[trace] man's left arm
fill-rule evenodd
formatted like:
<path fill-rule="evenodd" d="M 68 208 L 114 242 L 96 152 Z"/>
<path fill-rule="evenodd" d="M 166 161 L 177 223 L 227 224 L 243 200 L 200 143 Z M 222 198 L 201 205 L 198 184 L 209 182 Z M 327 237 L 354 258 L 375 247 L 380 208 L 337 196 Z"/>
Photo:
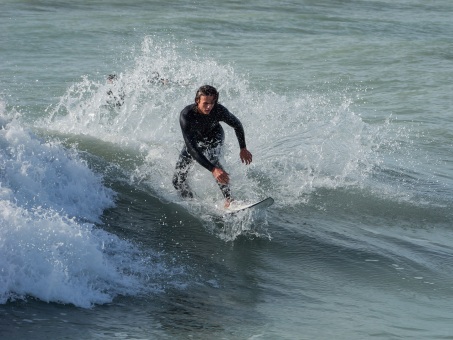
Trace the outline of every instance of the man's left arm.
<path fill-rule="evenodd" d="M 225 108 L 224 109 L 224 122 L 230 126 L 235 130 L 235 133 L 239 143 L 240 151 L 240 156 L 241 162 L 247 165 L 252 162 L 252 154 L 247 150 L 246 145 L 245 138 L 245 134 L 242 123 L 241 124 L 240 120 Z"/>

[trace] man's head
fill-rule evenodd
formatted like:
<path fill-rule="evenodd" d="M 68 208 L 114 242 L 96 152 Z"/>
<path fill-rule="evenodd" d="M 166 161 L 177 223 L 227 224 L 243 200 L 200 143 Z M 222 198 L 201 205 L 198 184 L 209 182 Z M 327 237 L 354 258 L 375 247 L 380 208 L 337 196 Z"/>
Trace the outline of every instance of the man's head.
<path fill-rule="evenodd" d="M 219 94 L 217 90 L 213 86 L 205 85 L 200 87 L 197 91 L 195 98 L 195 103 L 197 104 L 197 108 L 199 112 L 205 114 L 209 114 L 212 109 L 218 100 Z"/>
<path fill-rule="evenodd" d="M 112 83 L 117 80 L 117 75 L 115 74 L 112 74 L 108 75 L 107 79 L 109 83 Z"/>

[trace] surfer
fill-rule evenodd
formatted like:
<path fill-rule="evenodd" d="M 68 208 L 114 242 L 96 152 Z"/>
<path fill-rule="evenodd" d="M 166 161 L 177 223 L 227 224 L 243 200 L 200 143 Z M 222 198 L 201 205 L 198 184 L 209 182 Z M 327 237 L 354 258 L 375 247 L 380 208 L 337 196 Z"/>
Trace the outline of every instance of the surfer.
<path fill-rule="evenodd" d="M 108 94 L 109 98 L 107 101 L 108 104 L 113 107 L 115 106 L 118 107 L 122 106 L 124 103 L 125 95 L 122 90 L 120 90 L 117 97 L 112 89 L 114 89 L 115 85 L 116 81 L 117 83 L 118 78 L 116 74 L 110 74 L 107 78 L 107 80 L 108 84 L 114 86 L 111 88 L 107 91 L 107 96 Z"/>
<path fill-rule="evenodd" d="M 225 199 L 225 208 L 229 207 L 232 198 L 229 186 L 229 175 L 223 168 L 219 161 L 223 149 L 224 137 L 224 131 L 219 122 L 223 122 L 232 127 L 235 131 L 239 144 L 241 161 L 247 165 L 252 162 L 252 154 L 246 149 L 245 135 L 243 127 L 239 119 L 231 113 L 222 105 L 218 101 L 219 94 L 215 87 L 208 85 L 204 85 L 197 90 L 195 98 L 195 103 L 187 106 L 180 112 L 180 124 L 185 144 L 179 156 L 173 178 L 173 185 L 182 197 L 187 198 L 193 198 L 193 194 L 187 183 L 187 176 L 193 162 L 195 160 L 202 166 L 211 172 L 216 180 Z"/>
<path fill-rule="evenodd" d="M 156 71 L 152 73 L 152 78 L 148 80 L 149 83 L 165 85 L 168 85 L 170 82 L 170 80 L 165 78 L 162 78 L 158 72 Z"/>

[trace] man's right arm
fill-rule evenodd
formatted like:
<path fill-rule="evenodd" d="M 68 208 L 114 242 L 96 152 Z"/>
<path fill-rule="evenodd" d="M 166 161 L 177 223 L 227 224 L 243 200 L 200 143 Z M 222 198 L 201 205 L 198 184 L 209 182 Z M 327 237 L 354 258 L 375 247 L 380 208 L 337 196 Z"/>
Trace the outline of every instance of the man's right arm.
<path fill-rule="evenodd" d="M 200 149 L 198 145 L 196 136 L 193 125 L 188 117 L 188 114 L 186 110 L 182 110 L 180 117 L 180 123 L 183 136 L 187 149 L 190 155 L 202 166 L 211 172 L 213 171 L 215 167 L 204 155 Z"/>

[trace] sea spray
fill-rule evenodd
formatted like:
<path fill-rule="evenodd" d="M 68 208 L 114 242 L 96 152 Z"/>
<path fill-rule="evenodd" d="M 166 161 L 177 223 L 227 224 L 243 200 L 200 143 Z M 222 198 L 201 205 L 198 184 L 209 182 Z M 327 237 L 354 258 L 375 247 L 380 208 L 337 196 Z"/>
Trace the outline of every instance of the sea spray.
<path fill-rule="evenodd" d="M 192 102 L 196 88 L 206 82 L 215 86 L 220 90 L 220 101 L 240 118 L 245 128 L 248 147 L 254 155 L 254 164 L 245 168 L 239 162 L 237 142 L 233 133 L 226 127 L 225 161 L 226 167 L 231 173 L 233 190 L 244 199 L 253 199 L 271 194 L 282 204 L 296 204 L 314 189 L 321 187 L 333 187 L 362 184 L 375 166 L 382 162 L 381 155 L 376 152 L 385 138 L 382 129 L 370 126 L 354 111 L 351 98 L 343 93 L 329 94 L 298 93 L 278 94 L 271 91 L 259 91 L 250 87 L 244 75 L 238 75 L 230 65 L 220 65 L 208 56 L 201 57 L 189 46 L 182 46 L 145 37 L 140 47 L 135 50 L 129 66 L 119 73 L 116 83 L 110 85 L 98 80 L 83 79 L 80 83 L 72 85 L 57 107 L 53 109 L 48 126 L 61 132 L 88 134 L 105 141 L 111 141 L 122 146 L 129 146 L 143 153 L 145 161 L 131 174 L 141 182 L 146 178 L 154 189 L 168 199 L 176 199 L 171 184 L 171 174 L 183 142 L 178 122 L 179 113 L 184 106 Z M 219 199 L 215 185 L 209 185 L 209 174 L 199 174 L 198 168 L 190 175 L 195 189 L 204 194 L 208 191 L 208 200 Z M 124 93 L 124 104 L 118 107 L 107 107 L 109 86 L 115 91 Z"/>
<path fill-rule="evenodd" d="M 174 166 L 183 143 L 179 125 L 179 111 L 192 101 L 197 88 L 205 83 L 215 85 L 220 93 L 220 102 L 238 117 L 244 125 L 248 149 L 254 154 L 254 162 L 246 167 L 240 161 L 236 137 L 229 127 L 225 127 L 226 139 L 223 163 L 230 174 L 233 194 L 236 199 L 251 201 L 270 196 L 276 200 L 276 206 L 292 206 L 310 202 L 313 193 L 320 189 L 335 190 L 335 188 L 366 187 L 370 177 L 383 160 L 380 149 L 393 141 L 388 136 L 388 125 L 370 125 L 363 120 L 352 97 L 350 88 L 331 90 L 303 92 L 294 88 L 281 95 L 269 89 L 263 91 L 250 86 L 245 75 L 237 74 L 232 66 L 220 64 L 208 55 L 200 56 L 193 46 L 165 41 L 147 35 L 129 57 L 129 64 L 117 74 L 113 82 L 84 76 L 80 82 L 71 85 L 56 107 L 49 108 L 50 116 L 42 122 L 49 129 L 73 135 L 87 135 L 129 150 L 142 159 L 122 167 L 132 184 L 145 188 L 165 201 L 181 202 L 171 183 Z M 208 207 L 221 204 L 222 197 L 211 175 L 196 164 L 188 177 L 200 203 L 208 210 L 203 221 L 212 227 Z M 230 230 L 248 229 L 254 223 L 240 219 Z M 121 102 L 112 105 L 112 92 L 116 100 L 121 97 Z M 195 208 L 192 213 L 199 216 Z"/>

